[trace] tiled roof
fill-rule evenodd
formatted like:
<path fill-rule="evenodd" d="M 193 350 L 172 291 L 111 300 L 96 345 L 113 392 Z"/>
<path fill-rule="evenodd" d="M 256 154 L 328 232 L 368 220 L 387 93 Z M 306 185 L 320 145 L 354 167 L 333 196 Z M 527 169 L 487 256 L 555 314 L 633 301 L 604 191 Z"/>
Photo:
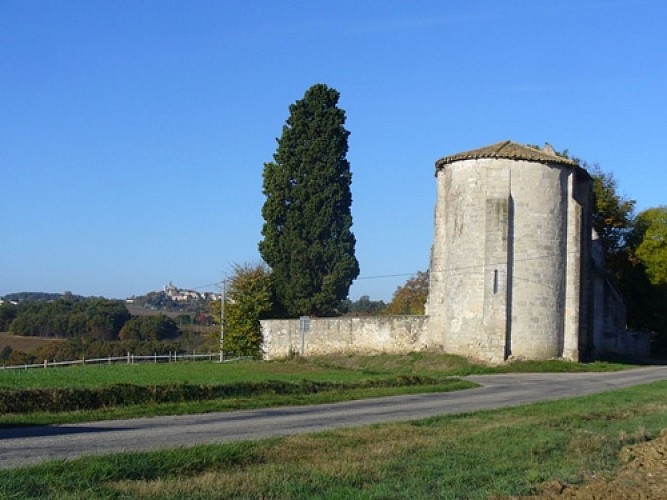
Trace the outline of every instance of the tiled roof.
<path fill-rule="evenodd" d="M 541 149 L 512 142 L 508 140 L 481 148 L 456 154 L 442 158 L 436 161 L 436 169 L 441 168 L 447 164 L 462 160 L 492 158 L 498 158 L 562 164 L 573 167 L 579 167 L 577 163 L 567 158 L 557 155 L 552 147 L 547 144 Z"/>

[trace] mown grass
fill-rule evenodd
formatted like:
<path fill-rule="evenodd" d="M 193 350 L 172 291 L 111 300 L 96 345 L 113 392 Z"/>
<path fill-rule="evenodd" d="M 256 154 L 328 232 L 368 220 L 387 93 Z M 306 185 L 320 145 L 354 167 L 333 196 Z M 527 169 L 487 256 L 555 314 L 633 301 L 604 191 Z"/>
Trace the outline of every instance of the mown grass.
<path fill-rule="evenodd" d="M 358 380 L 368 377 L 358 371 L 342 368 L 327 368 L 312 364 L 292 362 L 264 362 L 247 360 L 227 363 L 205 362 L 151 363 L 79 366 L 56 368 L 21 370 L 0 370 L 0 389 L 101 387 L 116 384 L 156 385 L 177 383 L 198 384 L 214 384 L 244 382 L 259 382 L 269 380 L 277 380 L 291 382 L 307 379 L 317 381 L 336 381 L 345 382 Z"/>
<path fill-rule="evenodd" d="M 300 381 L 304 379 L 316 381 L 348 382 L 377 377 L 412 375 L 440 377 L 490 373 L 533 372 L 613 371 L 627 368 L 628 365 L 600 362 L 584 364 L 557 360 L 543 361 L 521 361 L 495 366 L 474 363 L 463 357 L 440 353 L 417 352 L 406 355 L 349 356 L 329 356 L 266 362 L 260 361 L 243 361 L 221 364 L 215 362 L 140 364 L 96 365 L 24 370 L 0 370 L 0 389 L 100 387 L 115 384 L 155 385 L 180 383 L 193 384 L 214 384 L 276 380 L 290 382 Z"/>
<path fill-rule="evenodd" d="M 332 498 L 478 498 L 533 494 L 540 483 L 549 480 L 560 480 L 572 483 L 582 482 L 592 474 L 610 474 L 619 465 L 617 455 L 622 446 L 650 439 L 667 426 L 667 381 L 567 400 L 535 404 L 516 408 L 440 417 L 406 423 L 381 425 L 260 441 L 147 453 L 124 454 L 49 463 L 40 466 L 4 471 L 0 477 L 0 496 L 21 498 L 32 496 L 47 498 Z"/>

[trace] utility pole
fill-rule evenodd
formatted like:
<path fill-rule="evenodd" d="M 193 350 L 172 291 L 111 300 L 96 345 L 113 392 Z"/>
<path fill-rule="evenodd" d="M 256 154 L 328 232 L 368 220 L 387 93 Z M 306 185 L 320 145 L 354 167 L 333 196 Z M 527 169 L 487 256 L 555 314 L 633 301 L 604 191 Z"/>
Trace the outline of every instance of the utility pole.
<path fill-rule="evenodd" d="M 224 358 L 224 317 L 226 297 L 226 279 L 223 279 L 222 282 L 221 308 L 220 319 L 220 335 L 219 358 L 219 362 L 223 364 Z"/>

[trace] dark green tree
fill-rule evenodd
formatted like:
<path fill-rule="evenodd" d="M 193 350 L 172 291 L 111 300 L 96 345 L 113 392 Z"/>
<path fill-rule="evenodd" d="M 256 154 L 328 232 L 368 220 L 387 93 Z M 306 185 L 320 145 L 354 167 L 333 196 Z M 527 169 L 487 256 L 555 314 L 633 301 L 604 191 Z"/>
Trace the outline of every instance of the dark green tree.
<path fill-rule="evenodd" d="M 8 331 L 10 326 L 12 322 L 16 317 L 18 313 L 18 308 L 16 305 L 9 303 L 0 304 L 0 332 Z"/>
<path fill-rule="evenodd" d="M 9 358 L 13 350 L 10 345 L 5 345 L 0 351 L 0 363 L 5 363 Z"/>
<path fill-rule="evenodd" d="M 283 128 L 273 162 L 264 164 L 263 191 L 267 198 L 261 211 L 265 221 L 262 231 L 263 239 L 259 245 L 260 254 L 271 269 L 278 303 L 291 316 L 310 314 L 321 316 L 334 315 L 341 300 L 347 297 L 350 286 L 359 273 L 358 261 L 355 256 L 355 238 L 352 232 L 350 164 L 346 158 L 349 132 L 344 128 L 345 112 L 338 107 L 339 92 L 323 84 L 316 84 L 307 90 L 303 98 L 290 106 L 290 114 Z"/>
<path fill-rule="evenodd" d="M 150 316 L 140 316 L 134 317 L 127 321 L 120 331 L 119 336 L 121 340 L 126 341 L 137 340 L 141 341 L 162 340 L 173 338 L 178 334 L 178 328 L 175 322 L 170 318 L 164 315 L 152 315 Z"/>

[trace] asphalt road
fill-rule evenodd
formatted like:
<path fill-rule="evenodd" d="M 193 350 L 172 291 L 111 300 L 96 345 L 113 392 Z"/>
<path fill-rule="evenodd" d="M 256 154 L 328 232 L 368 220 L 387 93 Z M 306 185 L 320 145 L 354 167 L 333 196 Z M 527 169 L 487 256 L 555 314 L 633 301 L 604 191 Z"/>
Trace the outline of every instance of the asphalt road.
<path fill-rule="evenodd" d="M 345 427 L 419 419 L 434 416 L 505 407 L 588 394 L 667 379 L 667 366 L 658 366 L 611 373 L 521 374 L 471 376 L 465 378 L 481 384 L 480 388 L 441 394 L 436 393 L 390 397 L 330 404 L 207 414 L 106 421 L 78 424 L 0 429 L 0 469 L 32 464 L 54 459 L 69 459 L 84 455 L 129 451 L 151 450 L 210 443 L 218 443 L 312 432 Z"/>

